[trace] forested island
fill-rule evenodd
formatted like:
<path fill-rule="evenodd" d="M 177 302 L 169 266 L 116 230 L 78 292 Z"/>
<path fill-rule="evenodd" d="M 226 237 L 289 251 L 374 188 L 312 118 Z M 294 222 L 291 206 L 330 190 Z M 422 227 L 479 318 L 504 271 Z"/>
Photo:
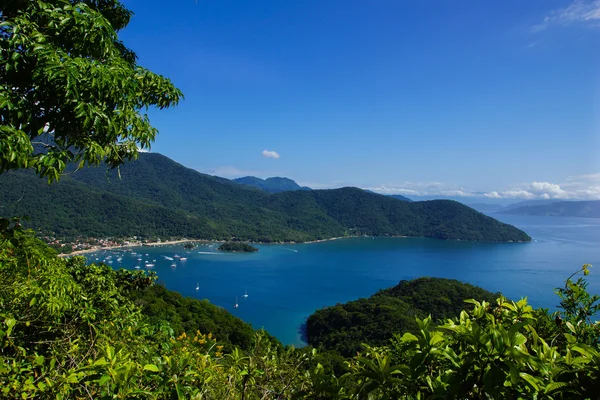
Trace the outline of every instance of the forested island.
<path fill-rule="evenodd" d="M 226 242 L 220 245 L 217 249 L 221 251 L 230 252 L 259 252 L 258 248 L 254 247 L 247 243 L 243 242 L 237 242 L 229 241 L 231 242 Z"/>

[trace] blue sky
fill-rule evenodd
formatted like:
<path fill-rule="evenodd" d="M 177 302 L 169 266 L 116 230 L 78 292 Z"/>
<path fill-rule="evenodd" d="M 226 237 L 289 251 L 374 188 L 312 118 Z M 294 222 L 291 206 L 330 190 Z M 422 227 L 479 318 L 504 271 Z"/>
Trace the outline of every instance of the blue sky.
<path fill-rule="evenodd" d="M 129 26 L 119 34 L 123 41 L 137 52 L 141 65 L 168 77 L 185 92 L 185 100 L 175 109 L 150 112 L 151 121 L 161 131 L 151 150 L 166 155 L 188 167 L 229 178 L 247 175 L 286 176 L 314 188 L 354 186 L 407 195 L 476 196 L 488 199 L 505 198 L 600 198 L 600 1 L 511 0 L 488 2 L 367 0 L 241 1 L 187 1 L 125 0 L 125 4 L 136 13 Z"/>

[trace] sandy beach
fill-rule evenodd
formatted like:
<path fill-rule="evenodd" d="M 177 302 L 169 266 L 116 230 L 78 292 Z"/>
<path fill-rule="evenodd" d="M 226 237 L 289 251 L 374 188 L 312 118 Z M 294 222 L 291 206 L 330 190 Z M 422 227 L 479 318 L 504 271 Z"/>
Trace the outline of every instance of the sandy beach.
<path fill-rule="evenodd" d="M 337 237 L 324 239 L 303 242 L 307 244 L 325 242 L 330 241 L 343 239 L 350 238 L 355 238 L 360 236 L 345 236 L 341 237 Z"/>
<path fill-rule="evenodd" d="M 138 242 L 126 244 L 127 245 L 111 246 L 97 247 L 83 250 L 79 250 L 66 254 L 59 254 L 59 257 L 67 257 L 87 254 L 92 253 L 103 250 L 112 250 L 124 248 L 137 247 L 151 247 L 171 245 L 184 243 L 197 242 L 203 242 L 207 243 L 212 241 L 206 240 L 188 239 L 179 240 L 147 243 Z"/>

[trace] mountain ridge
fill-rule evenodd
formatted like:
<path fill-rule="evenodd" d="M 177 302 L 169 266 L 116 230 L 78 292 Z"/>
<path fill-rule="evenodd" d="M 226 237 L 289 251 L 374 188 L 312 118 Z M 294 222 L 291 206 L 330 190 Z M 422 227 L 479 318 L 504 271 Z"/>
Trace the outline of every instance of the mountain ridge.
<path fill-rule="evenodd" d="M 544 216 L 565 217 L 600 218 L 600 200 L 592 200 L 588 201 L 568 201 L 554 202 L 550 204 L 540 205 L 531 205 L 519 207 L 501 211 L 503 214 L 524 215 Z"/>
<path fill-rule="evenodd" d="M 0 211 L 4 215 L 31 215 L 29 226 L 60 236 L 135 236 L 150 237 L 162 236 L 225 240 L 233 238 L 261 242 L 295 241 L 300 242 L 344 236 L 405 236 L 460 240 L 506 241 L 530 241 L 529 236 L 520 230 L 477 212 L 457 202 L 443 200 L 422 202 L 406 202 L 354 188 L 302 191 L 288 191 L 272 194 L 225 179 L 200 173 L 157 153 L 143 153 L 138 160 L 130 162 L 121 167 L 119 180 L 117 171 L 98 168 L 87 168 L 64 176 L 60 183 L 48 186 L 32 174 L 21 171 L 0 175 L 0 185 L 11 189 L 0 193 L 0 204 L 5 205 Z M 17 201 L 22 193 L 27 201 Z"/>
<path fill-rule="evenodd" d="M 248 186 L 257 188 L 265 191 L 269 193 L 277 193 L 285 191 L 304 190 L 312 190 L 311 188 L 298 185 L 294 180 L 284 177 L 271 177 L 264 179 L 252 176 L 247 176 L 245 177 L 238 178 L 231 180 L 237 183 Z"/>

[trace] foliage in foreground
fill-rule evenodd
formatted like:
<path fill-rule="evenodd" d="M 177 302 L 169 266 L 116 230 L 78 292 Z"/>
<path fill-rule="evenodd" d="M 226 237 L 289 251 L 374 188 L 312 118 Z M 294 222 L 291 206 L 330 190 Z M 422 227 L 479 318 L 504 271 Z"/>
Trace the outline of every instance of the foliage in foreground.
<path fill-rule="evenodd" d="M 424 277 L 408 281 L 404 280 L 394 287 L 379 291 L 373 296 L 317 310 L 307 319 L 306 332 L 309 344 L 317 348 L 337 351 L 345 356 L 352 356 L 362 349 L 362 343 L 380 346 L 386 345 L 394 334 L 408 332 L 417 333 L 420 329 L 415 319 L 430 316 L 436 322 L 459 315 L 466 305 L 463 301 L 474 298 L 492 303 L 499 295 L 475 286 L 455 280 L 439 278 Z"/>
<path fill-rule="evenodd" d="M 200 300 L 192 298 L 185 298 L 176 292 L 168 290 L 163 286 L 156 284 L 149 287 L 131 292 L 130 297 L 141 309 L 142 313 L 148 317 L 148 322 L 157 324 L 163 321 L 167 321 L 176 335 L 186 332 L 194 332 L 198 330 L 205 332 L 210 332 L 217 337 L 227 350 L 235 346 L 247 351 L 253 344 L 254 332 L 251 326 L 228 312 L 224 309 L 211 304 L 208 300 Z M 275 340 L 274 344 L 279 343 Z"/>
<path fill-rule="evenodd" d="M 117 32 L 128 25 L 132 14 L 119 0 L 2 0 L 0 4 L 0 173 L 13 169 L 33 169 L 39 175 L 57 181 L 69 162 L 98 166 L 102 161 L 112 168 L 137 157 L 138 147 L 148 148 L 158 131 L 150 125 L 146 110 L 150 107 L 164 108 L 177 104 L 182 94 L 169 80 L 137 65 L 137 56 L 119 40 Z"/>
<path fill-rule="evenodd" d="M 348 372 L 335 377 L 318 361 L 323 359 L 317 352 L 274 346 L 259 332 L 249 349 L 226 351 L 210 332 L 191 332 L 175 335 L 168 323 L 151 323 L 128 297 L 129 292 L 151 286 L 153 279 L 142 273 L 115 271 L 103 265 L 86 265 L 82 258 L 60 259 L 46 246 L 26 233 L 8 226 L 8 221 L 2 220 L 2 231 L 0 253 L 0 386 L 4 398 L 197 399 L 328 399 L 457 398 L 482 399 L 527 398 L 561 399 L 600 398 L 600 376 L 599 325 L 589 320 L 598 309 L 598 296 L 589 296 L 584 279 L 571 280 L 559 291 L 563 313 L 554 315 L 532 309 L 524 300 L 513 302 L 500 297 L 495 303 L 471 301 L 472 309 L 435 327 L 430 318 L 417 319 L 418 333 L 395 336 L 387 346 L 375 347 L 365 345 L 361 353 L 345 361 Z"/>

